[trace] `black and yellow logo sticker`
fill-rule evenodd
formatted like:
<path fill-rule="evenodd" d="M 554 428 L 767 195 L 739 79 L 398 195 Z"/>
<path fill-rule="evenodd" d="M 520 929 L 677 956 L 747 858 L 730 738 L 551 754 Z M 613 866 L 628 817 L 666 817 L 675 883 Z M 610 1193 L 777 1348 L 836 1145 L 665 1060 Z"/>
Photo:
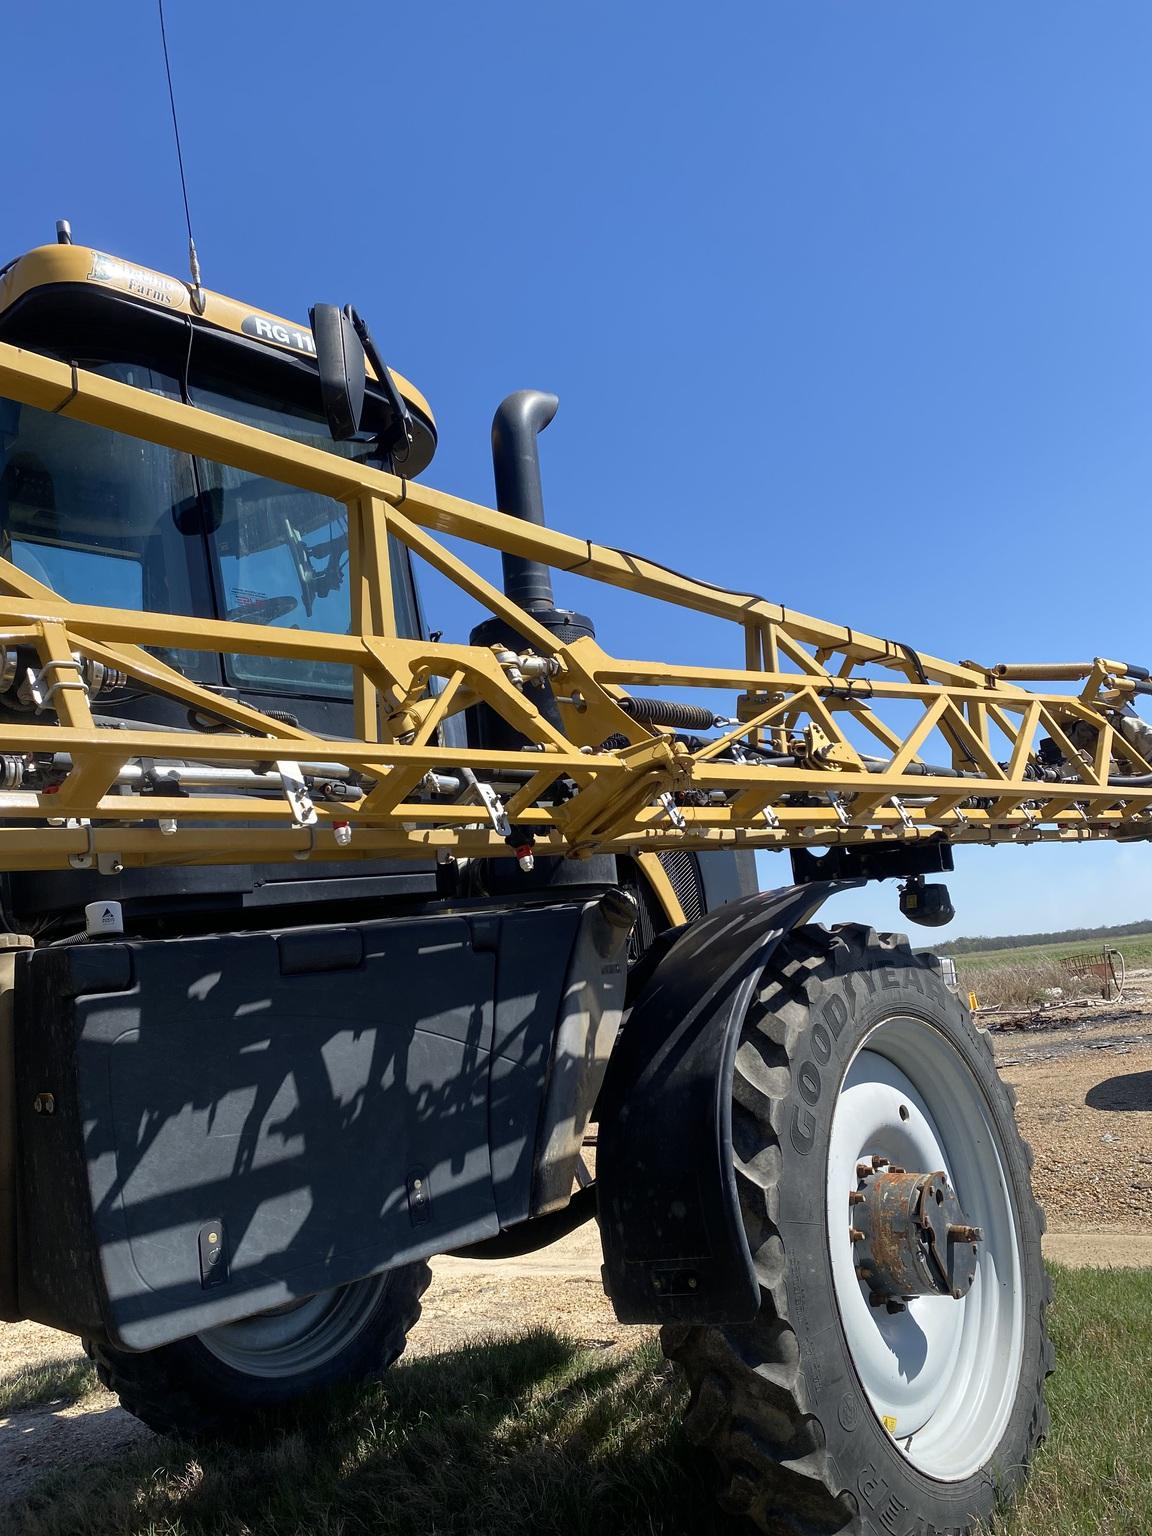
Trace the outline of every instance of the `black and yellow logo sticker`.
<path fill-rule="evenodd" d="M 311 356 L 315 355 L 315 345 L 311 331 L 307 328 L 296 327 L 261 314 L 248 314 L 242 321 L 241 330 L 246 335 Z"/>

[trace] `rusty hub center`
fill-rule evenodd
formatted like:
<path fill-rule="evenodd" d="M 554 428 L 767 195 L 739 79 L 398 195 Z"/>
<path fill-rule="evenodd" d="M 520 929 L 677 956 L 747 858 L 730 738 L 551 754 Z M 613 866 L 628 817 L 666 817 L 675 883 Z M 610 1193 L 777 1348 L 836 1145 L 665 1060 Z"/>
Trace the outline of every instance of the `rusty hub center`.
<path fill-rule="evenodd" d="M 937 1294 L 959 1300 L 970 1288 L 975 1276 L 982 1231 L 969 1223 L 944 1172 L 914 1173 L 892 1166 L 886 1158 L 878 1156 L 857 1166 L 858 1188 L 849 1195 L 852 1240 L 856 1247 L 856 1273 L 869 1289 L 872 1306 L 886 1305 L 889 1312 L 901 1312 L 910 1299 Z"/>

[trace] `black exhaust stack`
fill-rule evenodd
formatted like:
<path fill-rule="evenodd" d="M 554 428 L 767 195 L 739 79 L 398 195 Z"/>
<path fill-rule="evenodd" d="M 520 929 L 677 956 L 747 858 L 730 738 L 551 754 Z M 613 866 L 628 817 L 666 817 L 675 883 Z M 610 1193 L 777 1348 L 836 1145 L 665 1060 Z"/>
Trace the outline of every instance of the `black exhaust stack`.
<path fill-rule="evenodd" d="M 545 523 L 537 437 L 552 422 L 559 405 L 558 396 L 540 391 L 523 389 L 506 397 L 493 416 L 491 435 L 497 509 L 543 527 Z M 530 613 L 550 611 L 555 608 L 550 568 L 539 561 L 506 553 L 502 555 L 504 592 Z"/>
<path fill-rule="evenodd" d="M 552 420 L 560 403 L 556 395 L 540 391 L 522 390 L 505 397 L 494 415 L 491 435 L 497 510 L 543 527 L 545 523 L 537 438 Z M 542 562 L 522 556 L 502 553 L 504 592 L 563 643 L 596 633 L 588 616 L 555 607 L 550 568 Z M 467 712 L 469 743 L 517 750 L 525 740 L 483 704 Z M 479 624 L 469 636 L 472 644 L 488 647 L 498 644 L 522 653 L 529 645 L 514 626 L 495 616 Z M 562 724 L 548 681 L 526 685 L 526 695 L 554 725 Z"/>
<path fill-rule="evenodd" d="M 560 403 L 556 395 L 536 390 L 520 390 L 504 398 L 493 418 L 491 437 L 497 510 L 543 527 L 545 523 L 537 438 L 553 419 Z M 555 607 L 550 568 L 541 561 L 506 553 L 502 555 L 504 592 L 564 642 L 595 633 L 589 617 Z M 482 624 L 473 636 L 474 643 L 492 644 L 501 636 L 479 641 L 475 637 L 490 626 Z"/>
<path fill-rule="evenodd" d="M 552 421 L 560 404 L 557 395 L 526 389 L 507 396 L 495 412 L 492 425 L 492 448 L 497 510 L 543 527 L 545 523 L 537 437 Z M 596 634 L 591 619 L 581 613 L 556 608 L 549 566 L 528 557 L 502 553 L 504 593 L 564 643 Z M 537 859 L 534 874 L 526 880 L 512 860 L 496 860 L 487 877 L 492 892 L 573 884 L 605 887 L 616 884 L 616 860 L 611 855 L 575 860 L 556 858 Z M 467 733 L 470 746 L 518 750 L 526 744 L 524 737 L 485 704 L 467 710 Z M 520 652 L 531 648 L 511 623 L 493 616 L 471 632 L 471 644 L 488 647 L 498 644 Z M 562 722 L 549 680 L 525 684 L 524 695 L 557 727 Z"/>

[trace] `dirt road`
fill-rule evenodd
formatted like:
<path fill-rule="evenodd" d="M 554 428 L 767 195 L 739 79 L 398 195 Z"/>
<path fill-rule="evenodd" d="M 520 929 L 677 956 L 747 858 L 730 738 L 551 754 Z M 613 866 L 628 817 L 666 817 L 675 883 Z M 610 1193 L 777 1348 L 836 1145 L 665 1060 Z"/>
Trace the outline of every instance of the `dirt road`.
<path fill-rule="evenodd" d="M 992 1040 L 1003 1078 L 1016 1088 L 1018 1121 L 1035 1152 L 1034 1183 L 1048 1214 L 1047 1257 L 1069 1265 L 1152 1266 L 1152 972 L 1135 976 L 1125 1005 L 1071 1009 L 1045 1016 L 1040 1027 L 994 1032 Z M 625 1335 L 602 1291 L 597 1233 L 594 1223 L 537 1255 L 493 1264 L 443 1258 L 434 1264 L 434 1280 L 409 1348 L 425 1354 L 534 1323 L 557 1327 L 593 1345 L 610 1345 Z M 72 1406 L 61 1402 L 0 1417 L 0 1508 L 20 1497 L 49 1471 L 114 1457 L 149 1440 L 149 1432 L 123 1412 L 111 1395 L 97 1390 Z M 30 1363 L 75 1359 L 79 1352 L 74 1340 L 30 1324 L 0 1325 L 0 1384 Z"/>

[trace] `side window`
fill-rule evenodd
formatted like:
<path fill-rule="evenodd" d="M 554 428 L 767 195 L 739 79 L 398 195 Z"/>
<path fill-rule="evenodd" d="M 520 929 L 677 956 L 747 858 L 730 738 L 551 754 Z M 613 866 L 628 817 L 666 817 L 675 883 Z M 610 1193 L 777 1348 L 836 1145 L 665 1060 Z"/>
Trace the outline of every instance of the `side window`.
<path fill-rule="evenodd" d="M 203 572 L 203 550 L 198 540 L 192 549 L 177 527 L 174 513 L 196 495 L 192 459 L 184 455 L 105 429 L 9 401 L 0 401 L 0 555 L 67 600 L 93 605 L 183 614 L 201 611 L 194 595 L 194 566 Z M 193 676 L 216 675 L 214 661 L 199 655 L 158 653 Z"/>

